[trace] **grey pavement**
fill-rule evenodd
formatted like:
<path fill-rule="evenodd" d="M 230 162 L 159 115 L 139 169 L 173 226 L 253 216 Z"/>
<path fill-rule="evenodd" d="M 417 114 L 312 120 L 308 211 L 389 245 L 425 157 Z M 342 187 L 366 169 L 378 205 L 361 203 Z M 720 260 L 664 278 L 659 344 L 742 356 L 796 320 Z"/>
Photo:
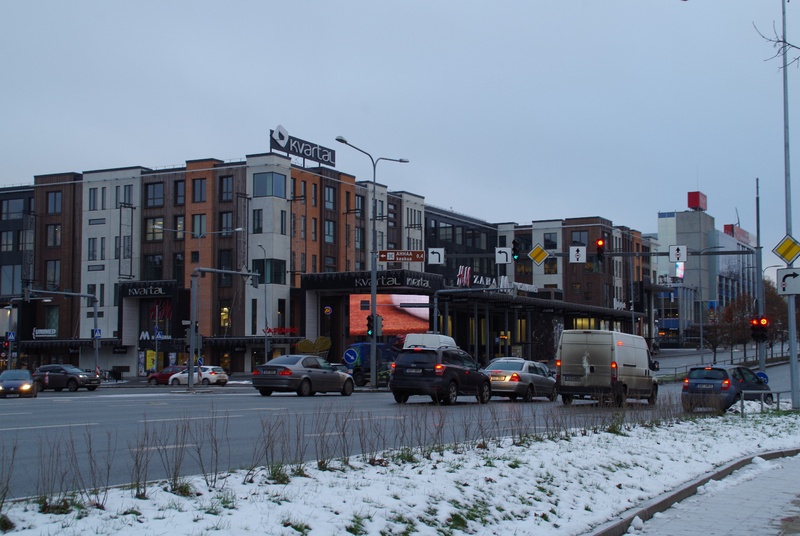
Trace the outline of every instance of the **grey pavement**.
<path fill-rule="evenodd" d="M 592 532 L 592 536 L 607 536 L 627 534 L 668 536 L 694 536 L 746 535 L 762 536 L 800 535 L 800 448 L 789 451 L 771 452 L 735 461 L 714 472 L 624 513 L 619 519 L 613 520 Z"/>

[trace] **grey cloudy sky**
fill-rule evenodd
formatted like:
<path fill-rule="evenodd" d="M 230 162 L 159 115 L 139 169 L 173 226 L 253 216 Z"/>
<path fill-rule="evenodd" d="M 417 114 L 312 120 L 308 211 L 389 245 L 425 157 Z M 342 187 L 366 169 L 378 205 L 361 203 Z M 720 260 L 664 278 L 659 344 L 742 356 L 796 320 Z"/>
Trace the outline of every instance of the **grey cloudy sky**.
<path fill-rule="evenodd" d="M 756 176 L 761 182 L 762 244 L 768 253 L 785 234 L 782 75 L 773 47 L 756 33 L 780 29 L 781 0 L 699 0 L 361 1 L 242 1 L 238 0 L 36 1 L 0 1 L 0 31 L 3 119 L 0 124 L 0 185 L 32 183 L 32 175 L 141 165 L 152 168 L 181 165 L 187 160 L 210 157 L 233 161 L 268 150 L 268 131 L 281 123 L 292 135 L 336 149 L 338 169 L 371 180 L 372 167 L 367 157 L 333 141 L 337 134 L 377 156 L 411 159 L 408 165 L 381 162 L 377 179 L 391 188 L 421 194 L 432 204 L 498 223 L 597 215 L 648 233 L 657 231 L 657 211 L 685 210 L 688 191 L 703 190 L 718 227 L 739 220 L 744 229 L 756 232 Z M 800 68 L 789 67 L 790 109 L 800 111 Z M 788 38 L 800 42 L 800 5 L 787 4 Z M 800 144 L 798 112 L 792 111 L 790 124 Z"/>

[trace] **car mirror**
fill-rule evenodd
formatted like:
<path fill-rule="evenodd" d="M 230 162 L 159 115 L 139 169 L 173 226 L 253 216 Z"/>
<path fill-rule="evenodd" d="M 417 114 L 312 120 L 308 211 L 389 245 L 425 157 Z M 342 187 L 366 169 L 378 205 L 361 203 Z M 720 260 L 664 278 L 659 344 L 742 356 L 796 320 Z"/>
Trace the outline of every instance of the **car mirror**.
<path fill-rule="evenodd" d="M 659 371 L 660 369 L 660 365 L 658 361 L 652 361 L 651 364 L 651 370 L 655 371 Z"/>

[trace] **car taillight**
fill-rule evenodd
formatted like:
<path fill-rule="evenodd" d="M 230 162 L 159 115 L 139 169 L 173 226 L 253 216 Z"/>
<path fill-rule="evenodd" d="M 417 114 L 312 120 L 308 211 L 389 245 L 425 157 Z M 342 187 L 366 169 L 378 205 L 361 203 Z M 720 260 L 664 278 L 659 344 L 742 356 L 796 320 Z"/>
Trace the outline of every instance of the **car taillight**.
<path fill-rule="evenodd" d="M 514 372 L 509 379 L 509 381 L 514 382 L 519 382 L 521 379 L 518 373 Z"/>
<path fill-rule="evenodd" d="M 614 360 L 611 363 L 611 377 L 612 381 L 617 381 L 618 377 L 618 371 L 617 364 Z"/>
<path fill-rule="evenodd" d="M 396 367 L 396 363 L 394 362 L 392 362 L 390 368 L 391 370 L 389 371 L 393 374 L 395 371 Z"/>
<path fill-rule="evenodd" d="M 208 374 L 213 375 L 217 374 L 215 373 L 217 372 L 211 371 L 209 372 L 208 373 Z"/>
<path fill-rule="evenodd" d="M 257 369 L 255 370 L 253 370 L 252 375 L 259 375 L 260 373 L 261 372 Z"/>
<path fill-rule="evenodd" d="M 683 384 L 682 389 L 684 391 L 688 391 L 689 387 L 689 381 L 688 377 L 683 380 Z"/>
<path fill-rule="evenodd" d="M 434 370 L 435 374 L 439 376 L 443 375 L 446 366 L 442 364 L 436 364 L 434 368 Z"/>
<path fill-rule="evenodd" d="M 287 368 L 282 368 L 278 373 L 278 375 L 285 376 L 290 376 L 293 374 L 292 373 L 291 369 Z"/>
<path fill-rule="evenodd" d="M 721 386 L 721 390 L 728 390 L 730 387 L 730 381 L 729 379 L 725 379 L 724 381 L 723 379 Z"/>

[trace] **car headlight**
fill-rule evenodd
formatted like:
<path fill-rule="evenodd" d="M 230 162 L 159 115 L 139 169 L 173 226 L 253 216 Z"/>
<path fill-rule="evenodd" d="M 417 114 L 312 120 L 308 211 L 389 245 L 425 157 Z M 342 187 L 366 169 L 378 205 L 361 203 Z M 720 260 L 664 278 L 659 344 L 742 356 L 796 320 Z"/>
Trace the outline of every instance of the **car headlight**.
<path fill-rule="evenodd" d="M 30 390 L 32 386 L 31 384 L 24 384 L 21 386 L 21 390 Z M 2 389 L 1 387 L 0 389 Z"/>

